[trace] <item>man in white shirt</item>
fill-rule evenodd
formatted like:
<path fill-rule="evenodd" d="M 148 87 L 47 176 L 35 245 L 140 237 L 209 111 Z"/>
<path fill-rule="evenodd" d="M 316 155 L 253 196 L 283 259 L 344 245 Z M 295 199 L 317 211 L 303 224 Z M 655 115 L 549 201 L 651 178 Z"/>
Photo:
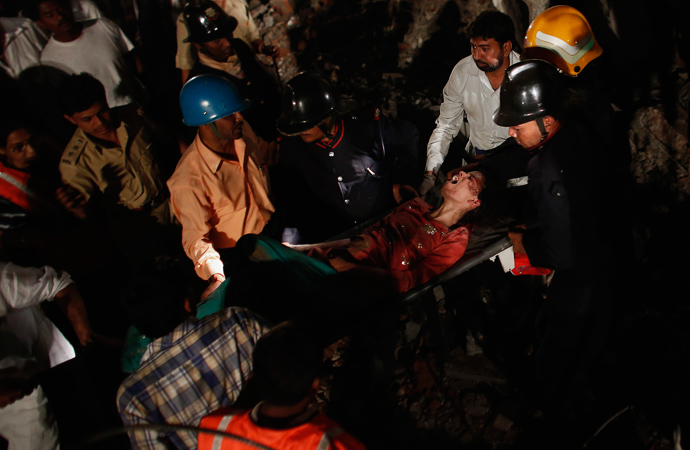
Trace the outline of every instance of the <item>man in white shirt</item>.
<path fill-rule="evenodd" d="M 49 31 L 52 35 L 41 54 L 41 64 L 54 67 L 68 74 L 89 73 L 105 85 L 108 104 L 112 107 L 122 106 L 133 102 L 132 94 L 135 86 L 133 70 L 128 67 L 127 59 L 134 47 L 118 26 L 111 21 L 104 18 L 81 22 L 75 21 L 71 7 L 67 0 L 32 0 L 24 10 L 40 27 Z M 139 60 L 134 58 L 137 67 L 137 71 L 141 72 Z"/>
<path fill-rule="evenodd" d="M 82 346 L 90 342 L 92 333 L 83 302 L 69 275 L 65 273 L 58 273 L 50 267 L 26 268 L 9 263 L 0 262 L 0 360 L 0 435 L 9 442 L 9 450 L 30 449 L 53 449 L 58 447 L 57 426 L 47 407 L 47 400 L 40 386 L 36 386 L 31 380 L 35 374 L 71 359 L 75 356 L 73 347 L 43 313 L 38 305 L 42 302 L 55 299 L 70 320 Z"/>
<path fill-rule="evenodd" d="M 451 143 L 460 131 L 466 116 L 469 127 L 467 150 L 472 154 L 481 155 L 501 145 L 508 137 L 508 128 L 499 126 L 494 123 L 492 117 L 499 105 L 500 88 L 506 68 L 519 61 L 519 55 L 513 51 L 515 44 L 515 31 L 513 22 L 508 16 L 497 11 L 486 11 L 481 14 L 469 25 L 467 32 L 471 45 L 471 55 L 463 59 L 455 66 L 443 91 L 444 98 L 436 124 L 427 146 L 427 159 L 424 179 L 419 192 L 424 195 L 433 187 L 437 174 L 447 155 Z"/>
<path fill-rule="evenodd" d="M 47 32 L 39 27 L 26 17 L 0 17 L 0 39 L 5 38 L 0 47 L 0 68 L 4 69 L 11 77 L 18 78 L 23 70 L 39 64 L 41 52 L 50 36 Z M 71 0 L 71 5 L 75 20 L 80 21 L 98 18 L 102 16 L 97 6 L 90 0 Z"/>

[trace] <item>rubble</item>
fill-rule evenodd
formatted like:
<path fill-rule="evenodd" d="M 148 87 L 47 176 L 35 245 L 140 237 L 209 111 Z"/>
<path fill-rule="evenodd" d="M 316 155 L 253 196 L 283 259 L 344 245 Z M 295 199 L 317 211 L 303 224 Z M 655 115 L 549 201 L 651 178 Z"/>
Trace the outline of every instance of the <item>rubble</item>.
<path fill-rule="evenodd" d="M 335 2 L 312 2 L 312 6 L 296 11 L 292 0 L 271 0 L 267 5 L 252 1 L 252 13 L 263 31 L 265 42 L 281 47 L 280 57 L 263 62 L 274 67 L 283 83 L 299 71 L 299 58 L 309 58 L 307 67 L 319 69 L 328 74 L 333 82 L 354 96 L 382 107 L 384 113 L 392 117 L 409 116 L 410 112 L 424 114 L 418 126 L 432 127 L 442 99 L 442 89 L 453 66 L 469 49 L 462 46 L 464 29 L 481 11 L 494 8 L 507 9 L 502 0 L 455 1 L 460 20 L 450 26 L 450 34 L 443 35 L 437 22 L 448 2 L 439 0 L 388 1 L 388 22 L 381 24 L 382 33 L 390 35 L 403 21 L 399 15 L 409 10 L 412 19 L 402 39 L 396 43 L 397 67 L 384 66 L 375 60 L 381 40 L 362 37 L 368 46 L 361 54 L 337 46 L 334 40 L 346 38 L 338 35 L 318 35 L 320 18 L 331 11 Z M 452 438 L 455 444 L 468 444 L 480 448 L 512 448 L 523 430 L 516 418 L 525 413 L 506 413 L 499 408 L 505 401 L 514 401 L 511 380 L 483 350 L 485 342 L 466 329 L 458 333 L 461 338 L 443 361 L 437 359 L 429 342 L 426 323 L 404 313 L 397 348 L 391 393 L 395 400 L 396 411 L 410 421 L 416 430 L 440 432 Z M 630 113 L 629 136 L 631 170 L 636 189 L 636 206 L 642 211 L 636 240 L 646 243 L 652 234 L 647 227 L 645 214 L 650 208 L 662 216 L 680 204 L 683 209 L 690 193 L 690 152 L 688 146 L 688 103 L 690 87 L 686 68 L 676 68 L 677 99 L 671 114 L 660 104 L 647 104 Z M 525 0 L 530 21 L 548 6 L 549 2 L 542 0 Z M 333 368 L 338 370 L 348 361 L 347 345 L 334 353 Z M 436 52 L 431 57 L 426 54 L 432 36 L 438 37 Z M 670 196 L 677 204 L 661 200 L 654 195 L 660 190 Z M 331 401 L 329 386 L 320 393 L 323 404 Z M 436 295 L 443 314 L 448 314 L 441 292 Z M 362 2 L 363 12 L 375 2 Z M 290 36 L 299 38 L 299 42 L 290 42 Z M 690 223 L 676 226 L 686 230 Z M 341 20 L 352 20 L 349 15 Z"/>
<path fill-rule="evenodd" d="M 688 149 L 688 139 L 668 123 L 662 110 L 654 107 L 647 107 L 636 111 L 629 133 L 632 158 L 631 164 L 634 181 L 641 185 L 662 183 L 669 190 L 676 191 L 680 199 L 686 198 L 690 193 L 690 153 Z"/>

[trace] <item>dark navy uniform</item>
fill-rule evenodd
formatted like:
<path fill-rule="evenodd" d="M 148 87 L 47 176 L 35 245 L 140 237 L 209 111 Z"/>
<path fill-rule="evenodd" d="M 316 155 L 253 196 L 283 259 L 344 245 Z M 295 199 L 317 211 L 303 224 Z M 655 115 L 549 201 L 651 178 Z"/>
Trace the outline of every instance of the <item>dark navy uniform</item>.
<path fill-rule="evenodd" d="M 300 242 L 319 242 L 338 234 L 393 207 L 395 203 L 392 193 L 392 184 L 411 184 L 417 167 L 418 149 L 418 132 L 415 126 L 405 121 L 392 121 L 381 115 L 378 110 L 369 110 L 337 119 L 333 139 L 328 143 L 321 141 L 306 144 L 299 136 L 284 138 L 280 146 L 280 159 L 273 178 L 273 189 L 285 226 L 297 229 L 301 237 Z"/>
<path fill-rule="evenodd" d="M 523 236 L 523 243 L 531 265 L 555 269 L 538 325 L 543 335 L 536 352 L 537 381 L 547 406 L 559 411 L 588 407 L 577 403 L 587 398 L 586 383 L 588 369 L 601 349 L 606 333 L 608 286 L 606 269 L 609 263 L 608 226 L 604 213 L 608 197 L 603 185 L 602 166 L 591 163 L 590 155 L 598 155 L 603 145 L 589 129 L 574 122 L 566 122 L 554 135 L 532 151 L 533 155 L 528 164 L 529 188 L 532 210 L 526 212 L 526 230 Z"/>

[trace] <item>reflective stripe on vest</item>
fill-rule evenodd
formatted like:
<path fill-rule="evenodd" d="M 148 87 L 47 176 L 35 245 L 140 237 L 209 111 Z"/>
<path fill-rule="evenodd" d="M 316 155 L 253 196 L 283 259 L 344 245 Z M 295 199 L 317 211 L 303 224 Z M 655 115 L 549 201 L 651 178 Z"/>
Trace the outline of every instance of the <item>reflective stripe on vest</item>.
<path fill-rule="evenodd" d="M 217 430 L 222 431 L 226 430 L 230 422 L 234 416 L 232 415 L 228 415 L 222 417 L 217 427 Z M 216 435 L 213 439 L 211 450 L 221 450 L 222 443 L 224 438 L 220 435 Z"/>
<path fill-rule="evenodd" d="M 332 438 L 341 434 L 344 430 L 338 427 L 334 428 L 325 431 L 316 449 L 317 450 L 328 450 L 332 441 L 331 437 Z"/>
<path fill-rule="evenodd" d="M 201 430 L 211 430 L 220 432 L 220 434 L 214 434 L 211 439 L 210 433 L 203 433 L 200 431 L 198 437 L 198 450 L 221 450 L 225 439 L 234 439 L 246 445 L 262 450 L 275 450 L 270 447 L 261 444 L 244 437 L 233 434 L 228 432 L 228 428 L 235 415 L 229 414 L 227 415 L 210 415 L 205 417 L 201 420 L 200 427 Z"/>
<path fill-rule="evenodd" d="M 3 171 L 0 171 L 0 180 L 5 183 L 0 184 L 0 190 L 2 197 L 8 200 L 26 210 L 31 211 L 35 209 L 31 203 L 31 200 L 37 200 L 37 197 L 30 191 L 26 185 L 9 174 Z"/>

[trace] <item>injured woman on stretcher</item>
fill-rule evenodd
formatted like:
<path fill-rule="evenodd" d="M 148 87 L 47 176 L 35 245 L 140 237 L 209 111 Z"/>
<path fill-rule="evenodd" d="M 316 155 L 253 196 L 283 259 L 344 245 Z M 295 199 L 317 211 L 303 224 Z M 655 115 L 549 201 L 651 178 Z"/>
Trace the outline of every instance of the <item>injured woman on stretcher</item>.
<path fill-rule="evenodd" d="M 435 209 L 421 199 L 416 198 L 400 205 L 391 213 L 351 239 L 298 247 L 299 251 L 262 236 L 248 235 L 240 239 L 226 269 L 230 276 L 221 292 L 213 293 L 212 298 L 222 296 L 224 306 L 242 306 L 250 308 L 275 323 L 302 315 L 317 315 L 343 319 L 350 312 L 355 314 L 362 309 L 385 303 L 402 293 L 424 283 L 449 268 L 464 255 L 475 220 L 485 207 L 487 192 L 495 191 L 484 172 L 475 171 L 470 173 L 459 172 L 447 181 L 442 188 L 443 203 Z"/>
<path fill-rule="evenodd" d="M 444 201 L 439 207 L 434 209 L 422 199 L 416 198 L 400 205 L 391 213 L 353 238 L 339 241 L 296 247 L 308 250 L 309 255 L 327 263 L 338 272 L 353 271 L 381 281 L 383 289 L 389 289 L 391 293 L 402 293 L 424 283 L 453 265 L 465 253 L 474 222 L 470 213 L 480 207 L 482 194 L 486 181 L 485 174 L 478 172 L 460 172 L 447 181 L 441 191 Z"/>

